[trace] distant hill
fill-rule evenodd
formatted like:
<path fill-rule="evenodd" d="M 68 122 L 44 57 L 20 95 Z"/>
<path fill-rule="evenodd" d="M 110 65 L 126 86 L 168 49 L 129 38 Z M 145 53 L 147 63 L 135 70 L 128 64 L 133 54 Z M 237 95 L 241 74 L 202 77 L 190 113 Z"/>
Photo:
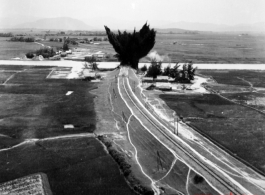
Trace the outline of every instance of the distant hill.
<path fill-rule="evenodd" d="M 0 17 L 0 28 L 11 28 L 22 23 L 26 23 L 33 22 L 37 20 L 42 19 L 37 17 L 32 16 L 18 15 L 12 15 L 10 16 L 4 16 Z"/>
<path fill-rule="evenodd" d="M 36 21 L 32 22 L 25 23 L 18 25 L 12 27 L 14 28 L 28 28 L 45 29 L 49 29 L 68 30 L 91 30 L 92 28 L 92 27 L 79 20 L 67 17 L 61 17 L 57 18 L 52 18 L 40 19 Z"/>
<path fill-rule="evenodd" d="M 176 28 L 167 28 L 163 29 L 159 28 L 155 28 L 155 30 L 159 33 L 166 33 L 171 34 L 169 33 L 176 34 L 188 33 L 192 33 L 194 34 L 198 33 L 198 31 L 194 31 L 182 29 Z"/>
<path fill-rule="evenodd" d="M 220 24 L 221 25 L 216 24 L 206 23 L 186 22 L 183 21 L 179 22 L 169 23 L 165 25 L 159 26 L 159 28 L 176 28 L 197 31 L 205 31 L 224 32 L 248 32 L 265 32 L 265 22 L 256 23 L 252 24 L 246 24 L 232 25 L 232 26 Z"/>

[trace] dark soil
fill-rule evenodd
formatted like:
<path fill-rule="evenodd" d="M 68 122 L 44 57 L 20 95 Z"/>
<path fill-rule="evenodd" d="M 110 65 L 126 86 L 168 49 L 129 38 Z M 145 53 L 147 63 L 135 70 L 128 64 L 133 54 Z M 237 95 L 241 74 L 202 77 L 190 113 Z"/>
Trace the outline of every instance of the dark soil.
<path fill-rule="evenodd" d="M 265 173 L 265 168 L 264 164 L 265 160 L 265 144 L 264 139 L 265 135 L 264 131 L 265 127 L 264 121 L 265 119 L 265 115 L 254 110 L 231 102 L 220 97 L 214 94 L 205 94 L 203 95 L 162 95 L 160 96 L 167 104 L 171 109 L 175 110 L 178 115 L 182 115 L 184 117 L 184 121 L 190 123 L 188 124 L 202 132 L 229 150 L 233 153 L 258 169 L 264 173 Z"/>

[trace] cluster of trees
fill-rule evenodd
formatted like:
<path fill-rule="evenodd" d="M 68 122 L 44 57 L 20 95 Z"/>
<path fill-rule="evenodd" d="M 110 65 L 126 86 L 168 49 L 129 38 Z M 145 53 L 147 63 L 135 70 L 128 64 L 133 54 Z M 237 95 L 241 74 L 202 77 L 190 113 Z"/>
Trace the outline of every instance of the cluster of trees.
<path fill-rule="evenodd" d="M 108 41 L 108 38 L 106 37 L 101 37 L 103 38 L 99 37 L 95 37 L 94 36 L 93 41 Z"/>
<path fill-rule="evenodd" d="M 40 48 L 42 49 L 37 50 L 34 52 L 30 52 L 26 54 L 26 57 L 31 59 L 32 58 L 36 56 L 42 55 L 45 59 L 46 58 L 52 57 L 57 53 L 52 49 L 54 48 L 50 48 L 46 47 L 44 48 Z"/>
<path fill-rule="evenodd" d="M 68 31 L 68 33 L 65 33 L 70 35 L 85 36 L 106 36 L 106 33 L 103 31 L 101 32 L 87 31 L 82 32 L 78 31 Z"/>
<path fill-rule="evenodd" d="M 96 57 L 94 56 L 90 57 L 85 57 L 85 61 L 88 62 L 92 69 L 93 70 L 95 71 L 98 70 L 98 66 Z"/>
<path fill-rule="evenodd" d="M 13 37 L 13 34 L 11 33 L 0 33 L 0 37 Z"/>
<path fill-rule="evenodd" d="M 150 29 L 146 22 L 139 32 L 133 31 L 133 33 L 129 33 L 125 31 L 122 34 L 119 30 L 117 34 L 113 33 L 106 25 L 105 29 L 108 36 L 108 39 L 110 43 L 113 47 L 116 52 L 116 56 L 120 62 L 120 65 L 126 65 L 130 66 L 135 69 L 138 69 L 138 64 L 140 59 L 146 56 L 153 47 L 155 43 L 155 40 L 156 32 L 154 29 Z"/>
<path fill-rule="evenodd" d="M 64 40 L 61 38 L 50 38 L 49 41 L 54 42 L 52 41 L 57 41 L 62 42 Z"/>
<path fill-rule="evenodd" d="M 183 64 L 182 69 L 180 69 L 180 64 L 179 66 L 177 62 L 176 64 L 172 69 L 170 65 L 168 65 L 162 72 L 162 63 L 160 60 L 159 62 L 154 59 L 152 59 L 151 62 L 151 64 L 147 70 L 147 67 L 145 66 L 140 69 L 144 72 L 147 71 L 146 76 L 148 77 L 152 77 L 154 81 L 159 75 L 167 76 L 172 78 L 176 81 L 174 82 L 189 83 L 190 83 L 191 80 L 194 80 L 195 72 L 196 72 L 196 68 L 193 67 L 193 63 L 191 61 L 187 63 Z"/>
<path fill-rule="evenodd" d="M 15 42 L 34 42 L 35 40 L 35 38 L 31 37 L 13 37 L 9 40 Z"/>
<path fill-rule="evenodd" d="M 72 39 L 71 40 L 68 36 L 68 38 L 64 39 L 64 44 L 69 44 L 67 45 L 71 44 L 74 45 L 78 45 L 78 42 Z"/>

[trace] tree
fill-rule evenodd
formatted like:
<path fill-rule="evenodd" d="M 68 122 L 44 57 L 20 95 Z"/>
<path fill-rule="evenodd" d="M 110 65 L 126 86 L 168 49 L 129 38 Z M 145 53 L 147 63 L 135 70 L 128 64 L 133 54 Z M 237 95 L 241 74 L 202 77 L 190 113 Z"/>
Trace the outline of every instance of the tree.
<path fill-rule="evenodd" d="M 170 70 L 169 75 L 170 77 L 174 78 L 175 81 L 179 81 L 181 72 L 181 70 L 179 70 L 180 64 L 179 66 L 177 62 L 176 65 Z"/>
<path fill-rule="evenodd" d="M 164 69 L 164 71 L 163 75 L 168 76 L 172 78 L 174 78 L 175 82 L 181 82 L 190 83 L 191 80 L 194 80 L 195 72 L 197 68 L 194 68 L 192 62 L 188 62 L 190 63 L 187 63 L 182 66 L 182 71 L 180 68 L 179 70 L 180 64 L 179 66 L 177 62 L 173 69 L 169 67 L 169 66 Z"/>
<path fill-rule="evenodd" d="M 148 70 L 146 65 L 144 65 L 144 66 L 139 69 L 143 72 L 146 72 Z"/>
<path fill-rule="evenodd" d="M 155 40 L 156 32 L 154 29 L 150 29 L 146 22 L 143 26 L 139 32 L 133 31 L 133 33 L 127 33 L 125 30 L 122 34 L 119 30 L 118 34 L 114 34 L 107 26 L 104 26 L 110 43 L 113 47 L 116 52 L 117 52 L 116 56 L 119 60 L 120 61 L 120 65 L 128 65 L 135 69 L 138 69 L 138 64 L 140 59 L 147 55 L 149 52 L 153 47 L 155 43 Z"/>
<path fill-rule="evenodd" d="M 191 61 L 183 65 L 181 73 L 182 73 L 182 75 L 181 80 L 184 81 L 191 82 L 189 81 L 194 80 L 195 72 L 197 68 L 196 67 L 194 68 L 192 63 Z"/>
<path fill-rule="evenodd" d="M 93 57 L 85 57 L 85 61 L 89 63 L 93 71 L 94 69 L 94 71 L 98 70 L 98 64 L 96 62 L 96 57 L 92 56 Z"/>
<path fill-rule="evenodd" d="M 151 64 L 148 69 L 147 72 L 146 76 L 149 77 L 153 77 L 153 82 L 157 77 L 159 74 L 160 76 L 162 72 L 161 67 L 162 63 L 160 60 L 159 62 L 155 59 L 151 59 Z"/>
<path fill-rule="evenodd" d="M 64 42 L 63 46 L 62 50 L 63 48 L 63 51 L 68 51 L 69 49 L 68 43 L 66 42 Z"/>
<path fill-rule="evenodd" d="M 169 78 L 171 70 L 171 65 L 170 64 L 165 68 L 164 69 L 164 70 L 162 74 L 164 76 L 168 76 Z"/>
<path fill-rule="evenodd" d="M 195 67 L 194 69 L 193 64 L 192 62 L 189 62 L 187 66 L 188 76 L 189 80 L 194 80 L 195 73 L 197 69 L 197 67 Z"/>

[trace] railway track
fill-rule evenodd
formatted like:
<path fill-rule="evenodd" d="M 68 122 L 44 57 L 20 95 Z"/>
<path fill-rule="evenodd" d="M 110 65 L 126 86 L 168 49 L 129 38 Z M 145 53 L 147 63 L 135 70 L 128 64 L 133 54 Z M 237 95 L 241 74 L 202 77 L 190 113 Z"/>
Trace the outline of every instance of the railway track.
<path fill-rule="evenodd" d="M 123 82 L 122 83 L 124 90 L 132 103 L 137 109 L 153 126 L 173 144 L 192 160 L 204 171 L 217 181 L 227 189 L 227 190 L 228 191 L 223 193 L 242 194 L 246 194 L 246 192 L 242 192 L 242 190 L 237 189 L 240 188 L 233 183 L 229 181 L 227 181 L 224 177 L 226 176 L 221 176 L 219 175 L 223 173 L 219 173 L 216 169 L 215 171 L 214 168 L 210 168 L 203 163 L 205 162 L 201 162 L 196 155 L 189 151 L 183 146 L 175 141 L 168 133 L 166 129 L 167 129 L 172 132 L 174 131 L 168 127 L 160 127 L 162 126 L 157 124 L 154 121 L 148 114 L 153 116 L 155 118 L 152 114 L 147 111 L 145 111 L 149 113 L 147 114 L 142 110 L 138 104 L 130 94 L 126 88 L 124 81 L 125 80 L 127 81 L 127 85 L 129 85 L 129 82 L 127 77 L 122 77 Z M 160 124 L 161 122 L 157 119 L 155 120 L 158 120 Z M 131 93 L 134 93 L 131 91 L 130 89 Z M 119 79 L 117 80 L 120 80 L 120 76 Z M 119 86 L 119 81 L 118 84 Z"/>

